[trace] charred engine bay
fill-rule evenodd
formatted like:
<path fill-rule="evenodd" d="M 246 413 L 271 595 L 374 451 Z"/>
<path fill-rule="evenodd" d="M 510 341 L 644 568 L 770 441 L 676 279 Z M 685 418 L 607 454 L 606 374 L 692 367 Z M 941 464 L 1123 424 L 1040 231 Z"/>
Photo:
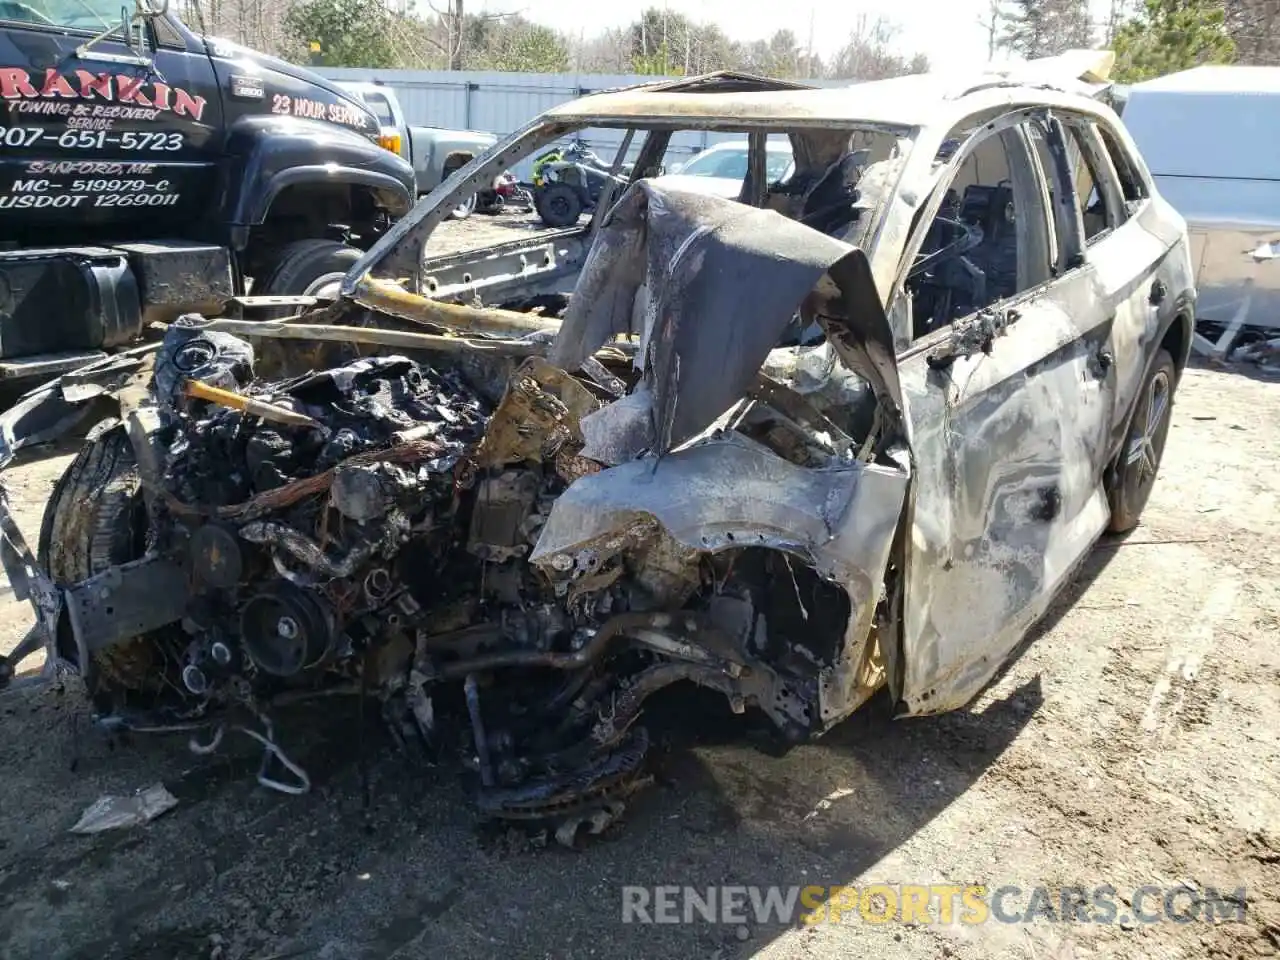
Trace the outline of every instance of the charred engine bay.
<path fill-rule="evenodd" d="M 624 354 L 589 378 L 571 376 L 536 356 L 484 377 L 437 357 L 373 356 L 291 379 L 257 379 L 252 346 L 241 339 L 180 324 L 172 326 L 155 360 L 151 395 L 159 415 L 145 440 L 159 475 L 148 482 L 144 468 L 128 474 L 135 560 L 94 574 L 87 585 L 129 569 L 143 592 L 157 564 L 177 573 L 186 595 L 139 617 L 140 632 L 58 647 L 79 664 L 103 720 L 138 731 L 193 730 L 192 750 L 211 753 L 232 732 L 247 734 L 265 747 L 260 782 L 286 792 L 304 792 L 311 784 L 283 748 L 290 701 L 352 693 L 377 700 L 395 739 L 411 757 L 457 747 L 479 781 L 478 805 L 485 816 L 556 824 L 563 840 L 583 826 L 596 833 L 619 814 L 623 798 L 641 782 L 648 737 L 638 720 L 647 696 L 682 680 L 723 692 L 733 712 L 760 707 L 790 740 L 822 731 L 819 685 L 847 654 L 850 596 L 790 553 L 750 546 L 718 552 L 690 549 L 642 510 L 584 550 L 538 554 L 538 544 L 556 500 L 575 482 L 606 467 L 585 455 L 581 419 L 619 399 L 634 375 Z M 725 433 L 800 465 L 816 463 L 824 452 L 789 416 L 756 401 Z M 73 522 L 80 503 L 53 517 L 50 574 L 61 583 L 73 579 L 58 539 L 91 524 Z M 258 404 L 236 409 L 191 396 L 191 382 L 231 391 Z M 117 420 L 99 427 L 89 443 L 136 443 Z M 870 651 L 861 662 L 864 674 L 876 677 Z M 777 402 L 784 389 L 775 383 L 764 393 Z"/>

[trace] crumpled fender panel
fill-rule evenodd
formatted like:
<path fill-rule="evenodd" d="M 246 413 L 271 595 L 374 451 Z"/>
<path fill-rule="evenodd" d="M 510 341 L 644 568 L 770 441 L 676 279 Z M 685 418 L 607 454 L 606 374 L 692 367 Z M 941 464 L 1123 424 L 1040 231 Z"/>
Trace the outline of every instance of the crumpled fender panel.
<path fill-rule="evenodd" d="M 529 560 L 559 576 L 572 569 L 587 577 L 611 556 L 632 546 L 654 520 L 685 549 L 710 552 L 754 545 L 791 552 L 846 589 L 854 609 L 846 633 L 842 662 L 823 674 L 822 720 L 831 723 L 849 713 L 861 702 L 857 678 L 908 484 L 907 470 L 857 463 L 839 468 L 815 470 L 792 464 L 741 435 L 730 434 L 657 458 L 635 460 L 577 479 L 556 501 Z"/>

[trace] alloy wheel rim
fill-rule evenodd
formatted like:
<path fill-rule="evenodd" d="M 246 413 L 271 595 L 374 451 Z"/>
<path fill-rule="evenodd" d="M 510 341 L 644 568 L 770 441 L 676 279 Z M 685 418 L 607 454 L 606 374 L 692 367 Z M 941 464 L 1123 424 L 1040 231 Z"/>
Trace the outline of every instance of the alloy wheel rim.
<path fill-rule="evenodd" d="M 465 201 L 457 205 L 453 210 L 453 216 L 458 217 L 467 214 L 474 208 L 476 201 L 476 196 L 474 193 Z"/>
<path fill-rule="evenodd" d="M 1165 371 L 1159 371 L 1148 384 L 1148 393 L 1143 422 L 1135 425 L 1135 429 L 1130 438 L 1127 453 L 1127 463 L 1136 468 L 1138 482 L 1141 486 L 1155 479 L 1161 453 L 1157 447 L 1162 427 L 1169 413 L 1171 391 L 1169 377 Z"/>

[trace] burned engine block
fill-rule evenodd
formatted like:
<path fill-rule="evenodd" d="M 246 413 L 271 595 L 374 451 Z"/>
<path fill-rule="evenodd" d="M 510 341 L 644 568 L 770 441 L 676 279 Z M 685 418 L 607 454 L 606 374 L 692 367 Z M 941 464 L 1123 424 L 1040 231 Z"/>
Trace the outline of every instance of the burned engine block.
<path fill-rule="evenodd" d="M 345 693 L 377 701 L 396 740 L 413 753 L 456 746 L 479 779 L 478 804 L 490 816 L 600 829 L 620 811 L 620 799 L 638 784 L 649 736 L 637 722 L 646 697 L 686 680 L 722 692 L 735 712 L 758 706 L 792 739 L 821 727 L 818 675 L 838 669 L 850 607 L 841 592 L 783 555 L 751 547 L 719 555 L 679 542 L 643 512 L 574 554 L 536 555 L 554 507 L 569 486 L 604 469 L 588 456 L 580 422 L 626 391 L 616 373 L 579 379 L 534 356 L 507 372 L 500 392 L 445 363 L 377 355 L 297 377 L 256 380 L 250 344 L 198 325 L 175 324 L 154 360 L 149 478 L 138 490 L 146 511 L 145 561 L 180 573 L 165 582 L 186 584 L 178 614 L 87 654 L 100 708 L 131 729 L 212 729 L 190 743 L 198 753 L 214 750 L 228 728 L 245 732 L 266 748 L 260 783 L 293 793 L 308 789 L 307 773 L 290 760 L 273 732 L 279 708 L 299 699 Z M 739 437 L 757 429 L 757 418 L 743 417 Z"/>
<path fill-rule="evenodd" d="M 190 640 L 183 654 L 182 686 L 194 697 L 266 692 L 316 672 L 358 675 L 352 663 L 382 643 L 386 629 L 407 628 L 409 619 L 434 599 L 431 579 L 446 561 L 459 504 L 456 470 L 467 448 L 478 440 L 487 418 L 486 404 L 459 376 L 441 373 L 402 357 L 363 358 L 344 367 L 267 385 L 252 381 L 252 352 L 247 344 L 224 335 L 199 333 L 184 336 L 177 327 L 157 359 L 156 392 L 167 421 L 157 438 L 163 450 L 162 491 L 153 501 L 151 529 L 155 547 L 189 568 L 193 597 L 181 627 Z M 192 381 L 237 389 L 260 405 L 251 410 L 221 407 L 187 395 L 183 385 Z M 401 554 L 410 541 L 427 548 Z M 315 426 L 297 427 L 296 417 L 308 418 Z"/>

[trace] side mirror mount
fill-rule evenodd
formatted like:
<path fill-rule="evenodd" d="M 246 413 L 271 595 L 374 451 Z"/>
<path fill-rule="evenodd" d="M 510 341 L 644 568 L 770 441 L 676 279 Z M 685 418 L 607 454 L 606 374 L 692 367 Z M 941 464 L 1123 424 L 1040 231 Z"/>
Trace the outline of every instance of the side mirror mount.
<path fill-rule="evenodd" d="M 970 356 L 980 353 L 990 355 L 995 340 L 1005 334 L 1010 326 L 1020 318 L 1016 309 L 997 309 L 985 308 L 970 316 L 954 322 L 950 338 L 927 355 L 926 361 L 931 368 L 939 369 L 949 366 L 958 356 Z"/>
<path fill-rule="evenodd" d="M 153 61 L 144 46 L 142 24 L 165 14 L 169 6 L 169 0 L 134 0 L 132 13 L 123 3 L 120 9 L 120 21 L 109 26 L 102 32 L 76 47 L 75 53 L 80 59 L 148 67 L 153 67 Z M 123 41 L 130 51 L 127 55 L 95 49 L 100 42 L 114 36 Z"/>

